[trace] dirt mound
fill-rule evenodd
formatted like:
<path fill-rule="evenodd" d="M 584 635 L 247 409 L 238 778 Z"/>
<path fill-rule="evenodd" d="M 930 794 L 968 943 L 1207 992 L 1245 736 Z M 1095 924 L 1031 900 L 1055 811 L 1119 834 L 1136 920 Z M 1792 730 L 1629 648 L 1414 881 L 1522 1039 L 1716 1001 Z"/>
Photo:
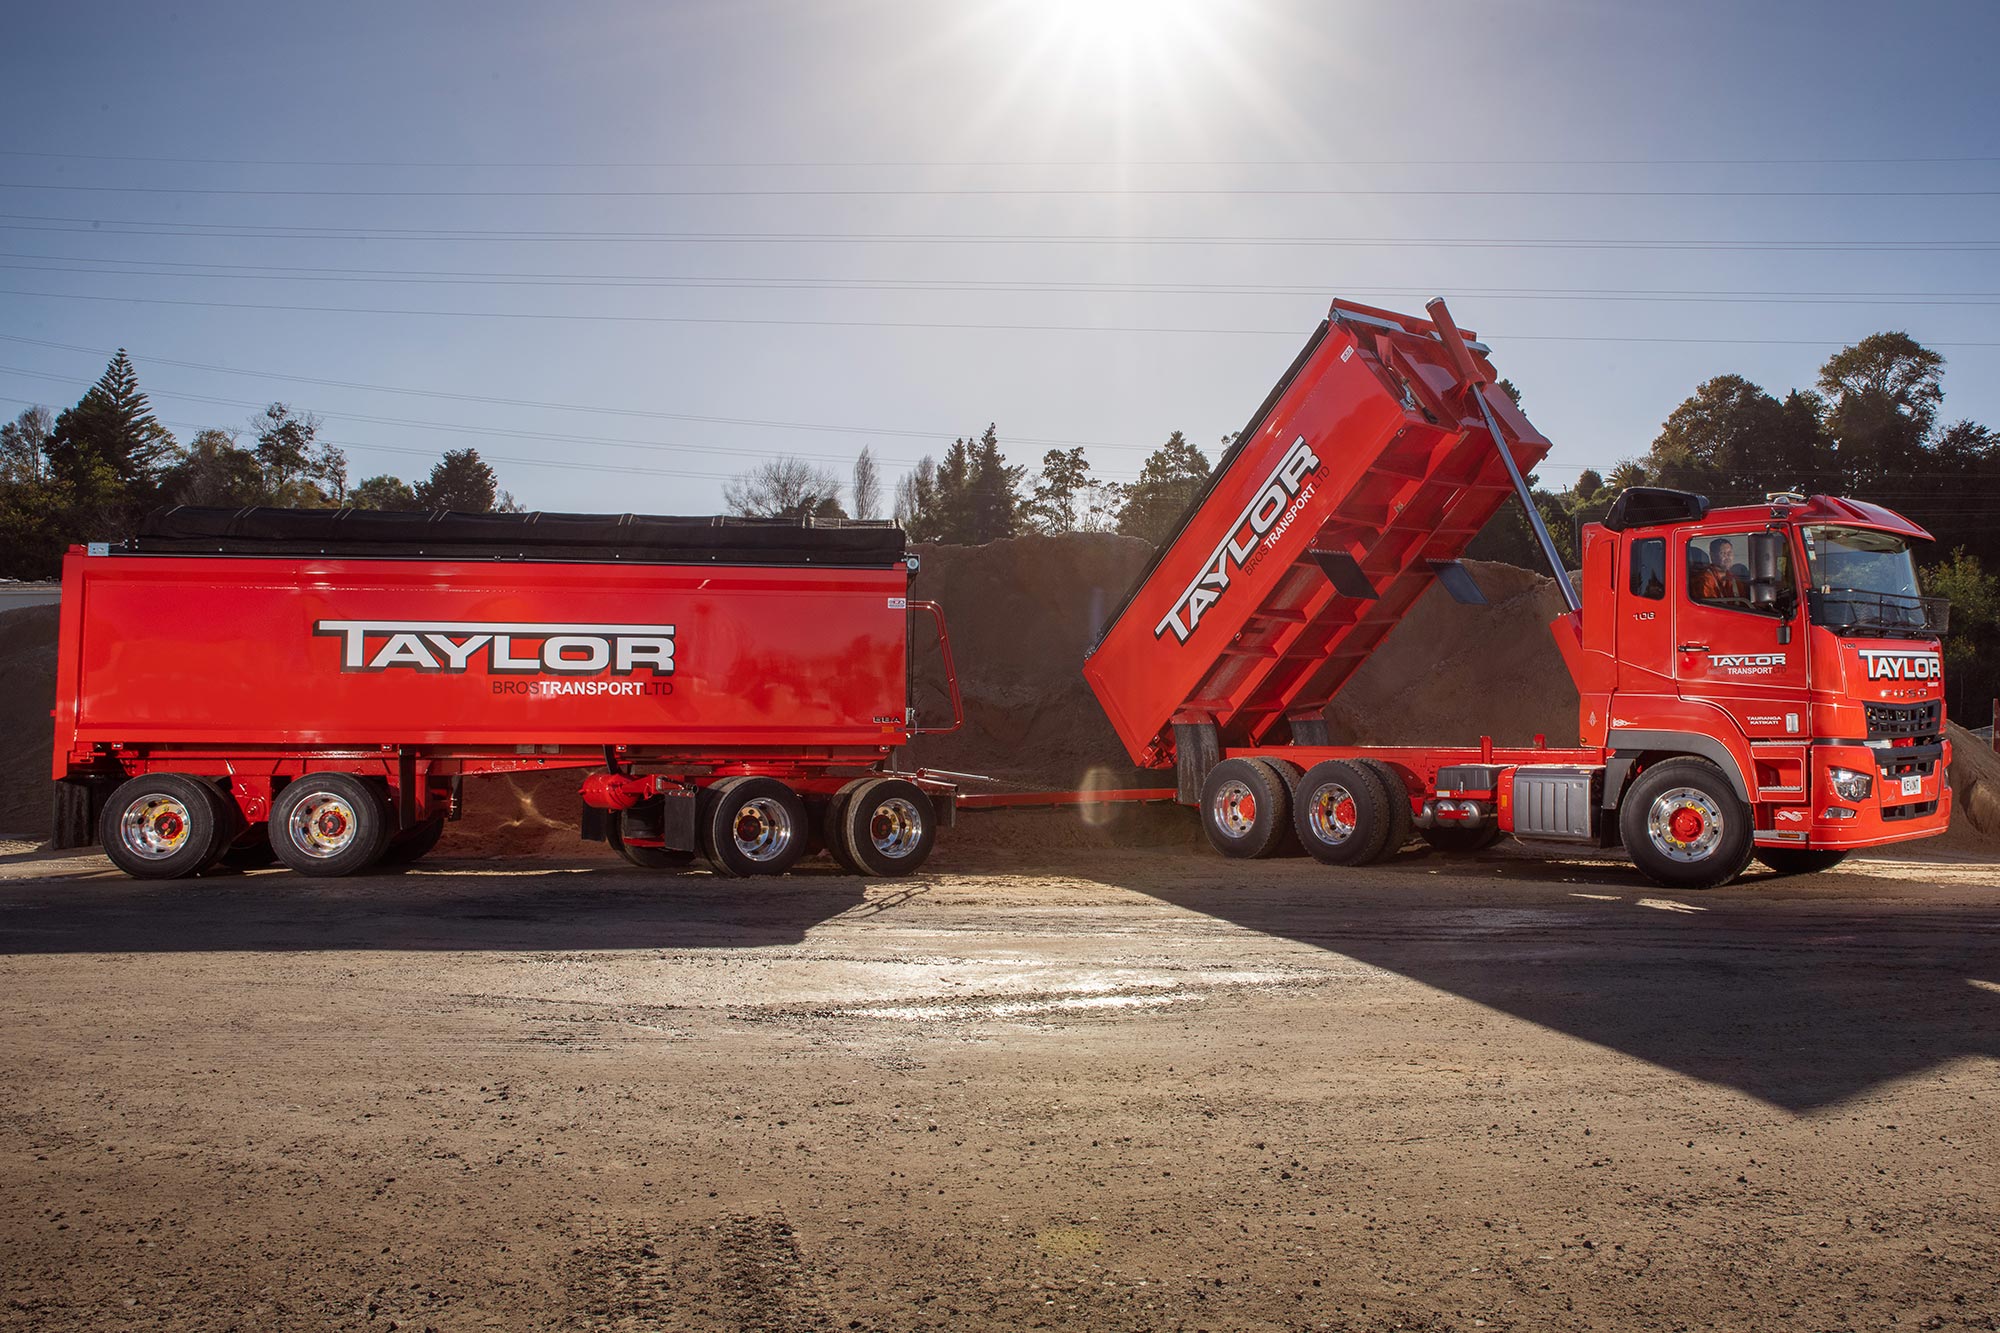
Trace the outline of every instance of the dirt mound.
<path fill-rule="evenodd" d="M 52 814 L 52 781 L 49 775 L 53 740 L 53 709 L 59 607 L 50 604 L 0 613 L 0 836 L 46 838 Z"/>
<path fill-rule="evenodd" d="M 1947 733 L 1954 749 L 1949 775 L 1954 798 L 1951 829 L 1944 835 L 1921 845 L 1926 848 L 1991 854 L 2000 846 L 2000 754 L 1996 754 L 1990 743 L 1954 723 L 1947 723 Z"/>
<path fill-rule="evenodd" d="M 1471 743 L 1485 733 L 1504 744 L 1524 744 L 1539 732 L 1555 747 L 1578 743 L 1578 697 L 1548 626 L 1566 610 L 1553 579 L 1511 565 L 1470 561 L 1465 564 L 1488 601 L 1486 607 L 1457 604 L 1438 584 L 1427 590 L 1325 711 L 1335 743 Z"/>
<path fill-rule="evenodd" d="M 919 547 L 921 567 L 912 584 L 912 596 L 939 602 L 945 610 L 966 711 L 966 725 L 952 736 L 924 738 L 909 748 L 907 763 L 992 776 L 1008 787 L 1076 789 L 1095 778 L 1096 785 L 1161 785 L 1162 777 L 1133 769 L 1102 710 L 1080 674 L 1085 655 L 1153 551 L 1143 540 L 1106 534 L 1073 534 L 1060 537 L 1030 536 L 973 547 Z M 920 650 L 916 701 L 924 720 L 944 719 L 949 711 L 930 653 Z"/>

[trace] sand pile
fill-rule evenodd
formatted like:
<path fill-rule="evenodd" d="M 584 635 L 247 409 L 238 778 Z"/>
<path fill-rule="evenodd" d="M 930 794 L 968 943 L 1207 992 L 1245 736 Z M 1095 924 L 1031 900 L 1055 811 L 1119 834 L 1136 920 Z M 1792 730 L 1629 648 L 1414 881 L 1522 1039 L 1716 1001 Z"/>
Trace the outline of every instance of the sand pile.
<path fill-rule="evenodd" d="M 1954 796 L 1952 826 L 1947 835 L 1924 844 L 1928 847 L 1990 854 L 2000 847 L 2000 757 L 1988 742 L 1954 723 L 1947 723 L 1947 733 L 1954 748 L 1949 777 Z"/>

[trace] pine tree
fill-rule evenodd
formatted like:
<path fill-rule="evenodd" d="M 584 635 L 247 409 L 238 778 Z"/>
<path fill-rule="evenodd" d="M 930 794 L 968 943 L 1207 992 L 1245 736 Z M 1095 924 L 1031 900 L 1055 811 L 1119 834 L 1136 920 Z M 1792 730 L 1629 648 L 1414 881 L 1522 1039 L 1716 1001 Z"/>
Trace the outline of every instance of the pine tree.
<path fill-rule="evenodd" d="M 970 480 L 971 502 L 971 521 L 970 544 L 977 545 L 1017 535 L 1020 529 L 1021 484 L 1026 468 L 1007 465 L 999 447 L 996 426 L 991 422 L 973 448 Z"/>
<path fill-rule="evenodd" d="M 148 398 L 139 388 L 135 369 L 125 350 L 119 349 L 103 374 L 78 403 L 58 417 L 48 449 L 51 466 L 58 477 L 89 486 L 95 473 L 122 488 L 149 487 L 157 482 L 160 473 L 173 462 L 178 451 L 173 435 L 153 416 Z"/>
<path fill-rule="evenodd" d="M 897 485 L 893 514 L 911 542 L 935 542 L 941 540 L 941 523 L 939 510 L 938 465 L 933 457 L 926 455 L 917 464 Z"/>
<path fill-rule="evenodd" d="M 965 439 L 955 439 L 936 470 L 935 541 L 956 544 L 972 544 L 974 518 L 971 489 L 973 466 L 971 447 Z"/>

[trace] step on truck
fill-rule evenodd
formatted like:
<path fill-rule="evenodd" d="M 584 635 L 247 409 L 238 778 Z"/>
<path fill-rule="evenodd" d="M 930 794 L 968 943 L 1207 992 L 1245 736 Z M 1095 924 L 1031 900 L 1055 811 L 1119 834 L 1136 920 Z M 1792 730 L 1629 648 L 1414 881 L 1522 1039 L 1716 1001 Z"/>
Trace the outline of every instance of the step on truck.
<path fill-rule="evenodd" d="M 954 784 L 892 768 L 893 756 L 917 734 L 955 729 L 962 714 L 941 611 L 907 595 L 915 560 L 894 524 L 631 516 L 368 513 L 363 511 L 175 508 L 149 515 L 128 539 L 73 548 L 64 559 L 55 715 L 56 846 L 97 843 L 132 876 L 166 878 L 279 861 L 307 875 L 334 876 L 424 856 L 459 812 L 466 778 L 571 769 L 581 777 L 585 836 L 601 838 L 636 866 L 667 869 L 703 858 L 724 875 L 780 875 L 821 847 L 851 873 L 898 876 L 921 867 L 953 809 Z M 909 696 L 913 617 L 933 631 L 954 717 L 941 726 L 921 726 Z"/>
<path fill-rule="evenodd" d="M 1455 326 L 1442 300 L 1422 319 L 1337 301 L 1113 616 L 1085 664 L 1085 675 L 1136 764 L 1175 770 L 1177 800 L 1197 807 L 1209 842 L 1226 856 L 1259 858 L 1299 847 L 1327 865 L 1366 865 L 1399 851 L 1415 834 L 1445 852 L 1475 852 L 1502 838 L 1620 848 L 1655 882 L 1689 889 L 1728 883 L 1755 857 L 1779 873 L 1828 869 L 1853 849 L 1929 837 L 1947 829 L 1951 806 L 1939 643 L 1948 609 L 1920 593 L 1911 547 L 1930 535 L 1890 510 L 1854 499 L 1786 494 L 1725 509 L 1684 491 L 1631 487 L 1581 537 L 1581 575 L 1572 581 L 1523 480 L 1551 446 L 1499 387 L 1487 348 Z M 1331 745 L 1325 706 L 1433 583 L 1463 602 L 1483 600 L 1459 557 L 1509 498 L 1521 503 L 1569 609 L 1550 628 L 1579 695 L 1578 744 Z"/>

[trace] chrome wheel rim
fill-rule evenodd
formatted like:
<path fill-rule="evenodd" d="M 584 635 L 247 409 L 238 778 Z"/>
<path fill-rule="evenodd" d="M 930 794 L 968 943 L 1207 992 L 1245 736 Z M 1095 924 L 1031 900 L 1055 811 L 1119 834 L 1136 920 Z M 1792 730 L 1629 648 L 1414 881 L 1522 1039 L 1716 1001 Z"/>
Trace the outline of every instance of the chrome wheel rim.
<path fill-rule="evenodd" d="M 358 818 L 353 806 L 343 798 L 333 793 L 315 793 L 304 798 L 294 805 L 287 820 L 287 832 L 293 846 L 306 855 L 319 859 L 332 858 L 351 846 L 358 835 Z"/>
<path fill-rule="evenodd" d="M 765 863 L 776 859 L 783 854 L 792 841 L 794 833 L 791 816 L 780 801 L 769 797 L 758 797 L 746 802 L 738 809 L 731 822 L 731 838 L 737 851 L 752 862 Z"/>
<path fill-rule="evenodd" d="M 1713 854 L 1724 835 L 1724 814 L 1718 803 L 1706 793 L 1690 787 L 1677 787 L 1664 792 L 1655 798 L 1648 811 L 1648 834 L 1655 849 L 1672 860 L 1684 863 L 1698 862 Z"/>
<path fill-rule="evenodd" d="M 167 795 L 155 793 L 142 796 L 127 806 L 120 818 L 119 832 L 122 846 L 134 855 L 147 860 L 162 860 L 172 856 L 185 846 L 190 833 L 191 817 L 184 803 Z"/>
<path fill-rule="evenodd" d="M 1211 816 L 1216 826 L 1231 838 L 1240 838 L 1248 835 L 1254 826 L 1256 813 L 1256 798 L 1248 784 L 1232 778 L 1221 785 L 1211 803 Z"/>
<path fill-rule="evenodd" d="M 1350 791 L 1338 782 L 1316 788 L 1308 807 L 1308 822 L 1316 838 L 1325 844 L 1336 845 L 1343 843 L 1354 834 L 1358 818 L 1355 802 Z"/>
<path fill-rule="evenodd" d="M 905 798 L 895 797 L 880 803 L 870 815 L 869 835 L 876 852 L 891 858 L 901 858 L 912 854 L 920 843 L 924 832 L 922 819 L 914 804 Z"/>

